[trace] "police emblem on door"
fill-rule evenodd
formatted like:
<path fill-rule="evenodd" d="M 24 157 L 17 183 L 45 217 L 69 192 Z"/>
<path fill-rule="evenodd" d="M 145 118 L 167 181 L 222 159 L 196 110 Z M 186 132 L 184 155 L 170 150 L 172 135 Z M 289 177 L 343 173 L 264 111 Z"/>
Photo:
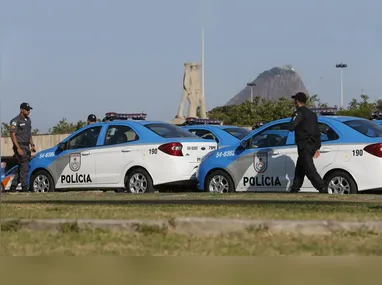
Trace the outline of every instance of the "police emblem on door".
<path fill-rule="evenodd" d="M 79 153 L 73 153 L 69 155 L 69 166 L 71 170 L 75 172 L 79 170 L 81 166 L 81 154 Z"/>
<path fill-rule="evenodd" d="M 256 172 L 260 173 L 264 173 L 267 169 L 268 163 L 268 153 L 266 152 L 259 152 L 253 154 L 253 166 Z"/>

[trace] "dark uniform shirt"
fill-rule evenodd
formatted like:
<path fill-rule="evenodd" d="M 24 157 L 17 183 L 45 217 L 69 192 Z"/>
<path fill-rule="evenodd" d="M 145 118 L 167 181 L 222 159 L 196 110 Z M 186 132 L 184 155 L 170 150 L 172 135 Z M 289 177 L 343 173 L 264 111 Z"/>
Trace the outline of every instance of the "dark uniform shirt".
<path fill-rule="evenodd" d="M 320 130 L 318 124 L 318 119 L 316 114 L 310 110 L 305 106 L 300 106 L 296 111 L 293 116 L 291 124 L 288 131 L 295 131 L 295 140 L 297 145 L 305 143 L 311 144 L 316 150 L 320 149 L 321 145 L 321 135 Z"/>
<path fill-rule="evenodd" d="M 20 114 L 11 120 L 10 125 L 10 132 L 16 134 L 16 138 L 18 143 L 21 144 L 29 144 L 31 139 L 32 131 L 31 121 L 29 117 L 25 118 Z"/>

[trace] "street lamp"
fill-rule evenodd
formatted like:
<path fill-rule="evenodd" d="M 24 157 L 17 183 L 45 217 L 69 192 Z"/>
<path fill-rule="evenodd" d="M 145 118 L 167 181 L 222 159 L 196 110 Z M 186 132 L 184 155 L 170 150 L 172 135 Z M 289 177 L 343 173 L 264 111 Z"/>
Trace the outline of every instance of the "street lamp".
<path fill-rule="evenodd" d="M 341 96 L 340 107 L 343 108 L 343 68 L 347 68 L 347 64 L 345 64 L 341 62 L 340 64 L 336 64 L 335 66 L 336 68 L 340 68 L 340 76 L 341 84 L 340 82 L 341 86 Z"/>
<path fill-rule="evenodd" d="M 256 84 L 252 82 L 248 83 L 247 82 L 247 86 L 251 88 L 251 103 L 253 103 L 253 87 L 257 85 Z"/>

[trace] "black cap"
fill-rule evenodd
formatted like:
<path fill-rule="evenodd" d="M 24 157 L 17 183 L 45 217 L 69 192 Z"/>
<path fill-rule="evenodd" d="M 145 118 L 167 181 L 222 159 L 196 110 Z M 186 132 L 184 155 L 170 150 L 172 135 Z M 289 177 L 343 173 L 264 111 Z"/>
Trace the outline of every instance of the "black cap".
<path fill-rule="evenodd" d="M 20 105 L 20 109 L 23 109 L 28 111 L 33 109 L 28 103 L 24 102 Z"/>
<path fill-rule="evenodd" d="M 88 117 L 88 121 L 92 122 L 96 122 L 96 116 L 94 114 L 90 114 Z"/>
<path fill-rule="evenodd" d="M 307 98 L 306 94 L 302 92 L 299 92 L 294 95 L 290 97 L 293 98 L 293 99 L 298 101 L 302 103 L 306 103 L 307 102 Z"/>

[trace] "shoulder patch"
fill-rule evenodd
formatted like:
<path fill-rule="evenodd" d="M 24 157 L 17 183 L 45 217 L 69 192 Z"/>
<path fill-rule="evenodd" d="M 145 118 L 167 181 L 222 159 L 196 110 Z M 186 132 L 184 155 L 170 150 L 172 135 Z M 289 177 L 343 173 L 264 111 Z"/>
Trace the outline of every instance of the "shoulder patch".
<path fill-rule="evenodd" d="M 12 121 L 11 124 L 12 126 L 16 126 L 17 124 L 17 122 L 16 121 Z"/>

